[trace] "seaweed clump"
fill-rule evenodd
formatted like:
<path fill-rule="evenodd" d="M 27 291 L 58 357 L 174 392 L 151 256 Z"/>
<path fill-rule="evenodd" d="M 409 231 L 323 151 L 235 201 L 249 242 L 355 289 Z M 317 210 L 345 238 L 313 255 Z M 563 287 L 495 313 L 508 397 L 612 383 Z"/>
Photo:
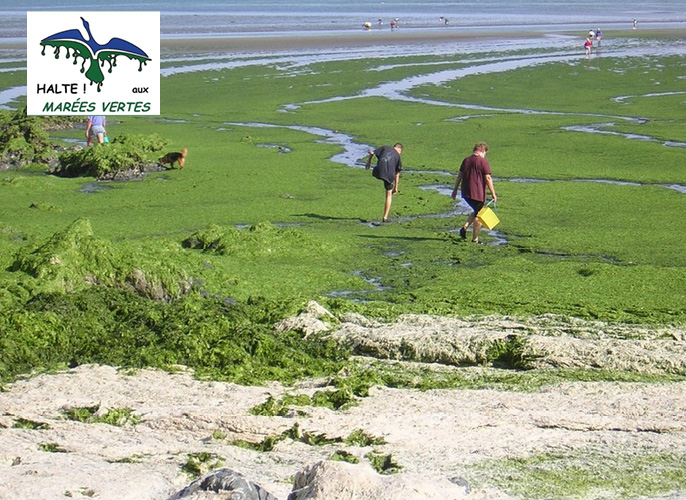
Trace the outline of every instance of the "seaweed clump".
<path fill-rule="evenodd" d="M 314 254 L 333 250 L 324 243 L 317 240 L 298 228 L 290 227 L 279 227 L 267 222 L 260 222 L 243 229 L 224 227 L 213 224 L 204 229 L 197 231 L 182 242 L 183 247 L 219 255 L 231 255 L 235 257 L 257 257 L 298 255 L 309 249 Z"/>
<path fill-rule="evenodd" d="M 171 370 L 180 365 L 192 368 L 199 377 L 253 384 L 274 380 L 290 383 L 301 378 L 329 376 L 338 372 L 349 359 L 350 351 L 329 338 L 305 337 L 297 332 L 275 332 L 273 325 L 291 313 L 295 306 L 292 302 L 250 298 L 241 303 L 206 297 L 195 290 L 177 258 L 162 254 L 164 247 L 151 253 L 123 244 L 116 245 L 94 236 L 89 220 L 81 218 L 36 246 L 28 245 L 17 253 L 9 269 L 14 273 L 25 273 L 2 295 L 4 312 L 0 317 L 0 384 L 23 373 L 95 363 L 134 368 L 150 367 Z M 179 251 L 177 245 L 168 252 Z"/>
<path fill-rule="evenodd" d="M 0 110 L 0 170 L 12 167 L 20 167 L 35 163 L 48 163 L 54 159 L 56 155 L 55 150 L 50 141 L 48 134 L 45 130 L 47 121 L 43 118 L 36 116 L 28 116 L 26 108 L 14 111 Z"/>
<path fill-rule="evenodd" d="M 145 257 L 141 254 L 114 246 L 108 241 L 95 237 L 89 219 L 79 218 L 62 231 L 58 231 L 44 242 L 33 247 L 27 246 L 18 252 L 10 268 L 14 272 L 21 271 L 39 280 L 41 291 L 69 293 L 94 285 L 117 286 L 154 300 L 171 301 L 190 290 L 190 279 L 182 269 L 167 260 L 162 266 L 159 259 Z"/>
<path fill-rule="evenodd" d="M 59 165 L 50 173 L 63 177 L 75 177 L 88 176 L 103 180 L 113 180 L 125 174 L 130 177 L 140 177 L 146 169 L 156 165 L 154 154 L 164 149 L 168 142 L 157 134 L 151 134 L 147 136 L 135 135 L 123 135 L 116 138 L 105 147 L 95 147 L 66 151 L 59 156 Z"/>

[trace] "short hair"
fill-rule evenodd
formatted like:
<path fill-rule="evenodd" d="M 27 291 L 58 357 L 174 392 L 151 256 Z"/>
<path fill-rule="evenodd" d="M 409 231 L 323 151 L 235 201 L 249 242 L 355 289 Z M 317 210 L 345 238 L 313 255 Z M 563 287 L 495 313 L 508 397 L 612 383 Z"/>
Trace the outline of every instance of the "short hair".
<path fill-rule="evenodd" d="M 400 142 L 396 143 L 395 143 L 393 147 L 402 150 L 404 149 L 402 143 L 398 143 Z"/>
<path fill-rule="evenodd" d="M 486 152 L 490 149 L 489 148 L 486 142 L 477 142 L 474 146 L 474 147 L 473 151 L 476 152 L 477 151 Z"/>

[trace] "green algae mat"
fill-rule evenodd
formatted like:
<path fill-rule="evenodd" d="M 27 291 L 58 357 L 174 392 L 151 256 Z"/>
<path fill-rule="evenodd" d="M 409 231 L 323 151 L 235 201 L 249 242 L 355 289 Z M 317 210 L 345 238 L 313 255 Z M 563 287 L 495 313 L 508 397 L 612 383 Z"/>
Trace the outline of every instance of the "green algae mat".
<path fill-rule="evenodd" d="M 157 134 L 166 140 L 168 152 L 188 148 L 186 168 L 149 172 L 137 181 L 101 182 L 92 177 L 63 178 L 47 174 L 42 162 L 0 172 L 0 291 L 2 347 L 8 354 L 0 363 L 0 375 L 11 376 L 36 368 L 97 361 L 136 366 L 188 364 L 239 379 L 294 378 L 328 372 L 347 356 L 335 347 L 311 346 L 312 370 L 282 361 L 294 347 L 288 338 L 276 347 L 266 340 L 244 344 L 241 355 L 220 349 L 215 360 L 207 349 L 226 343 L 225 334 L 270 337 L 270 325 L 315 299 L 335 311 L 352 311 L 387 320 L 404 313 L 531 316 L 549 313 L 606 321 L 654 325 L 683 325 L 686 318 L 686 216 L 686 130 L 683 113 L 685 56 L 568 58 L 494 73 L 476 71 L 438 85 L 422 84 L 403 90 L 403 99 L 366 91 L 437 70 L 465 70 L 481 58 L 526 58 L 525 54 L 502 52 L 459 57 L 421 56 L 309 63 L 307 70 L 293 71 L 271 64 L 173 74 L 162 79 L 162 116 L 158 118 L 112 117 L 108 129 L 109 137 Z M 501 222 L 496 231 L 483 232 L 483 246 L 462 241 L 456 231 L 467 212 L 447 196 L 461 160 L 479 139 L 489 143 Z M 388 224 L 380 224 L 384 187 L 362 167 L 368 148 L 400 141 L 405 145 L 403 173 Z M 264 353 L 264 367 L 228 375 L 229 360 L 253 358 Z M 82 140 L 82 129 L 51 132 L 51 140 Z M 0 73 L 0 87 L 14 86 L 22 74 Z"/>

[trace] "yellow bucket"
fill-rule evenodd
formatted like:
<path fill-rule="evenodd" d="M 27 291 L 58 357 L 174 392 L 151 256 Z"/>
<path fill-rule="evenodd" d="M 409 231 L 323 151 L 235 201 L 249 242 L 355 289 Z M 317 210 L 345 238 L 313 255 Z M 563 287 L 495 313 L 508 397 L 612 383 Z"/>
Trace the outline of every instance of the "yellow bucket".
<path fill-rule="evenodd" d="M 499 223 L 499 219 L 493 210 L 487 206 L 485 206 L 477 213 L 477 217 L 480 223 L 487 229 L 492 229 Z"/>

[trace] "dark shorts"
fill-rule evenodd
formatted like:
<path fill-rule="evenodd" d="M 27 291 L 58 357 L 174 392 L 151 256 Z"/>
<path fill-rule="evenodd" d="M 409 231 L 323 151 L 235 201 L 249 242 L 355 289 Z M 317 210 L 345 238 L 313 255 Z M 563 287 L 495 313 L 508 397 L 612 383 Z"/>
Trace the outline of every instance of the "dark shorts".
<path fill-rule="evenodd" d="M 392 191 L 394 188 L 394 182 L 389 182 L 385 180 L 382 179 L 384 183 L 384 188 L 385 186 L 386 191 Z"/>
<path fill-rule="evenodd" d="M 477 214 L 483 207 L 485 203 L 484 201 L 479 201 L 468 198 L 465 198 L 466 203 L 474 210 L 474 214 Z"/>

